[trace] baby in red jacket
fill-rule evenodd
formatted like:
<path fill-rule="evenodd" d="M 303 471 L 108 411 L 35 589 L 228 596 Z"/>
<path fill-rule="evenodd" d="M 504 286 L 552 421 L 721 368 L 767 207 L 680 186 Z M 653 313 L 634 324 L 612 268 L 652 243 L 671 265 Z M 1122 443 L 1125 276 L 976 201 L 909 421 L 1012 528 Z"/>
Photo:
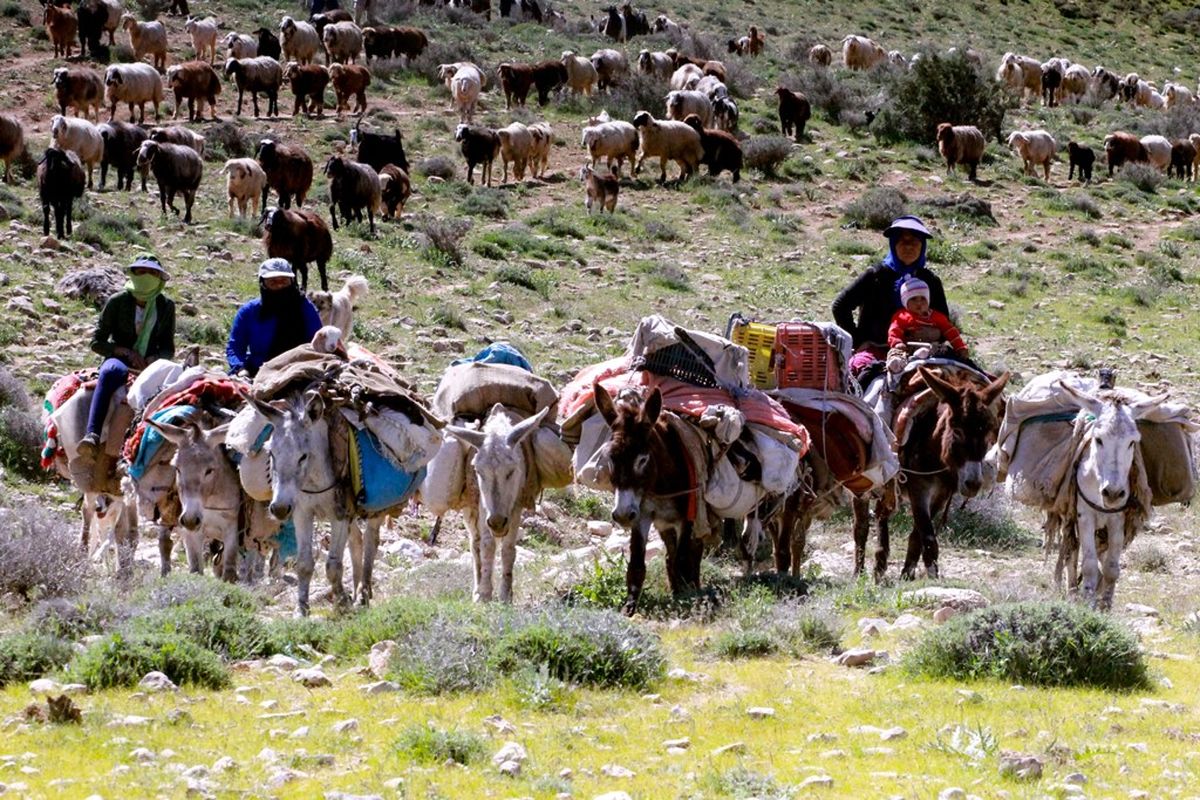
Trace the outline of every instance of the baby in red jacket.
<path fill-rule="evenodd" d="M 901 285 L 900 296 L 904 307 L 894 314 L 888 332 L 888 348 L 902 347 L 906 342 L 947 343 L 960 359 L 968 358 L 968 349 L 958 330 L 944 314 L 930 308 L 930 289 L 924 281 L 911 276 Z"/>

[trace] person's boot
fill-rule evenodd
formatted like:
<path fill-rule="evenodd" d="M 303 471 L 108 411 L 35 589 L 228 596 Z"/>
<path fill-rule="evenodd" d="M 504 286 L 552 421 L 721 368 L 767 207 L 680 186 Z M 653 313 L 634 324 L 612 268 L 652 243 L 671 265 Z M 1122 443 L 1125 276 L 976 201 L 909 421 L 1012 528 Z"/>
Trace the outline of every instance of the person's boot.
<path fill-rule="evenodd" d="M 77 448 L 80 455 L 89 458 L 94 458 L 97 453 L 99 445 L 99 437 L 97 433 L 93 432 L 88 432 L 80 441 Z"/>

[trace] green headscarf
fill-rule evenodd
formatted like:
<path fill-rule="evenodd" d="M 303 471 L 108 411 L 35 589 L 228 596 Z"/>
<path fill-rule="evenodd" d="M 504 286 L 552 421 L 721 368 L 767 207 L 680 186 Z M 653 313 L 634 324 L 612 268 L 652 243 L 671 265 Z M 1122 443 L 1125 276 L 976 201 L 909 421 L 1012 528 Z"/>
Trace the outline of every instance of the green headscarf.
<path fill-rule="evenodd" d="M 141 274 L 143 275 L 131 275 L 124 288 L 141 305 L 146 308 L 142 326 L 134 346 L 139 355 L 145 357 L 150 339 L 156 322 L 157 312 L 157 306 L 156 301 L 163 288 L 165 282 L 161 275 Z"/>

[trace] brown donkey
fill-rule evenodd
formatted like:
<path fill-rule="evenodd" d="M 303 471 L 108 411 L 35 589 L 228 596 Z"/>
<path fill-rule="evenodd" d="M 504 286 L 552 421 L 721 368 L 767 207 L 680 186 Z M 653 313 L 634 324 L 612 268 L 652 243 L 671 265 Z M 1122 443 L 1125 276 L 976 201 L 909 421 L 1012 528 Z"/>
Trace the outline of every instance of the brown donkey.
<path fill-rule="evenodd" d="M 990 445 L 994 442 L 1002 415 L 995 406 L 1010 376 L 1007 372 L 984 386 L 968 375 L 951 374 L 944 378 L 923 367 L 918 370 L 924 383 L 938 400 L 916 411 L 910 422 L 907 438 L 899 453 L 901 472 L 899 478 L 886 488 L 875 509 L 879 541 L 875 556 L 874 578 L 879 582 L 886 572 L 889 553 L 889 521 L 898 504 L 898 492 L 902 486 L 912 510 L 913 526 L 901 575 L 902 579 L 914 579 L 918 560 L 923 560 L 928 577 L 938 577 L 938 546 L 935 523 L 939 516 L 944 520 L 953 496 L 958 493 L 972 498 L 984 487 L 982 462 Z M 854 506 L 855 576 L 863 570 L 869 523 L 867 498 L 855 498 Z"/>
<path fill-rule="evenodd" d="M 703 544 L 693 538 L 693 522 L 688 511 L 697 499 L 697 488 L 687 466 L 688 455 L 663 414 L 661 392 L 655 387 L 644 400 L 636 390 L 620 391 L 616 400 L 598 382 L 594 387 L 596 407 L 611 429 L 610 455 L 615 498 L 612 520 L 630 531 L 630 552 L 626 578 L 627 595 L 621 611 L 629 616 L 635 613 L 645 579 L 645 552 L 648 533 L 652 523 L 664 542 L 668 580 L 674 595 L 699 588 Z"/>

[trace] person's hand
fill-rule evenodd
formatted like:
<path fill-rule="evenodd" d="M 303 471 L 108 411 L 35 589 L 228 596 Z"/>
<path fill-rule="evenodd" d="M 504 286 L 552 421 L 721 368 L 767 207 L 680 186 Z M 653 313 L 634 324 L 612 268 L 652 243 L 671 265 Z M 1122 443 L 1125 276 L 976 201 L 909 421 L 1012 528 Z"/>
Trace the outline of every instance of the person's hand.
<path fill-rule="evenodd" d="M 130 367 L 135 370 L 143 370 L 149 363 L 145 357 L 135 351 L 131 351 L 128 362 Z"/>

